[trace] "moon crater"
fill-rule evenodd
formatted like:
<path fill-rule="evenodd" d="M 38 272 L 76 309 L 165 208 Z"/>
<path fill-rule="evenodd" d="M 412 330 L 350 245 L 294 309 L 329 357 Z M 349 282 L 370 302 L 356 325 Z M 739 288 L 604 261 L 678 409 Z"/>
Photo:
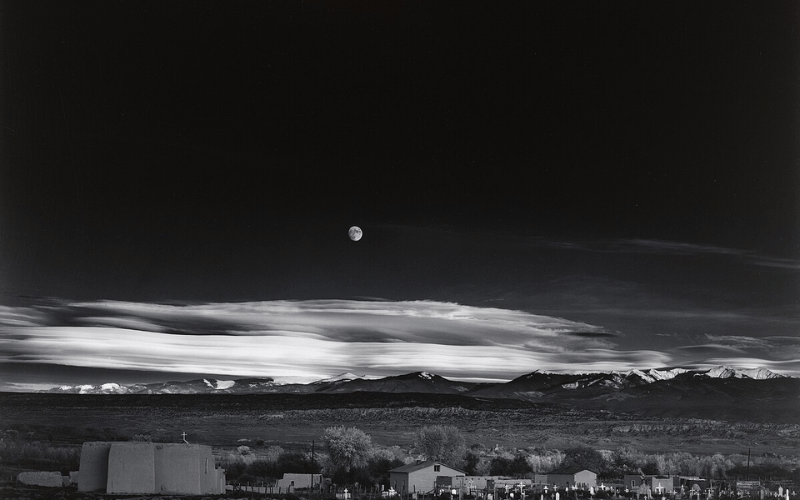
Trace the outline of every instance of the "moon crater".
<path fill-rule="evenodd" d="M 360 227 L 356 226 L 352 226 L 348 231 L 349 238 L 353 241 L 358 241 L 362 238 L 363 234 L 363 232 Z"/>

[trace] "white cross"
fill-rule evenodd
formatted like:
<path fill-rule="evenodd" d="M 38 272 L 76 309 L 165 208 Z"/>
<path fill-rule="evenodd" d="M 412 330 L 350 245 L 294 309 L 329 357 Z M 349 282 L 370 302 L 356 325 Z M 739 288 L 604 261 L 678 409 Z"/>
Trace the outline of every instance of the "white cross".
<path fill-rule="evenodd" d="M 187 443 L 189 442 L 186 439 L 186 435 L 187 435 L 185 431 L 182 432 L 183 441 Z"/>

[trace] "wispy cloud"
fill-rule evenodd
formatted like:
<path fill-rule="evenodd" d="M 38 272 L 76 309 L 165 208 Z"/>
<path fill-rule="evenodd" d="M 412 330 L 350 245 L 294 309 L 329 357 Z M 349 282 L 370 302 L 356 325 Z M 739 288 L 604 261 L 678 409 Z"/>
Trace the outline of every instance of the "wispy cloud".
<path fill-rule="evenodd" d="M 432 301 L 389 302 L 330 300 L 172 305 L 109 301 L 70 303 L 40 311 L 39 316 L 27 313 L 25 324 L 14 322 L 22 313 L 10 309 L 3 311 L 4 324 L 0 338 L 0 361 L 23 365 L 44 364 L 182 373 L 215 373 L 228 375 L 320 378 L 346 371 L 382 374 L 419 370 L 434 370 L 453 377 L 511 378 L 538 368 L 580 370 L 596 361 L 625 367 L 633 361 L 631 352 L 614 356 L 614 335 L 600 326 L 513 310 L 475 307 Z M 587 348 L 603 353 L 586 357 Z M 54 324 L 57 316 L 63 324 Z"/>
<path fill-rule="evenodd" d="M 755 260 L 755 264 L 766 267 L 771 267 L 783 269 L 794 270 L 800 270 L 800 260 L 783 258 L 767 257 L 761 257 Z"/>
<path fill-rule="evenodd" d="M 21 327 L 41 325 L 46 319 L 46 315 L 36 309 L 23 307 L 14 307 L 0 306 L 0 328 L 7 327 Z"/>
<path fill-rule="evenodd" d="M 756 367 L 762 367 L 774 372 L 796 377 L 800 377 L 800 358 L 784 360 L 775 360 L 762 358 L 748 357 L 719 357 L 717 358 L 709 358 L 693 365 L 698 368 L 712 368 L 716 366 L 726 366 L 734 368 L 746 369 Z"/>
<path fill-rule="evenodd" d="M 674 352 L 689 353 L 694 356 L 713 357 L 719 356 L 724 354 L 729 356 L 735 354 L 744 355 L 745 351 L 739 348 L 721 344 L 708 343 L 706 344 L 699 344 L 682 346 L 678 346 L 672 349 Z"/>
<path fill-rule="evenodd" d="M 769 349 L 774 347 L 773 343 L 766 339 L 738 335 L 715 335 L 707 334 L 706 337 L 710 341 L 719 343 L 734 348 L 747 349 L 752 348 Z"/>
<path fill-rule="evenodd" d="M 713 245 L 663 240 L 641 239 L 617 239 L 615 240 L 569 241 L 545 240 L 536 240 L 533 244 L 554 248 L 569 250 L 602 253 L 623 253 L 684 256 L 705 255 L 712 255 L 740 259 L 744 262 L 753 265 L 791 270 L 800 270 L 800 259 L 786 258 L 764 255 L 754 251 Z"/>
<path fill-rule="evenodd" d="M 176 305 L 109 301 L 67 303 L 40 308 L 0 308 L 0 363 L 13 364 L 23 371 L 54 365 L 95 369 L 237 376 L 261 376 L 308 381 L 349 371 L 374 375 L 388 375 L 420 370 L 433 371 L 452 378 L 510 379 L 536 369 L 566 372 L 610 371 L 675 365 L 685 361 L 715 365 L 722 359 L 762 359 L 754 354 L 781 343 L 774 337 L 769 340 L 740 335 L 705 335 L 703 343 L 666 349 L 626 349 L 619 344 L 627 338 L 602 326 L 515 310 L 430 301 L 399 301 L 311 300 Z M 794 371 L 792 363 L 772 360 L 771 365 Z"/>
<path fill-rule="evenodd" d="M 665 253 L 679 255 L 704 254 L 727 255 L 739 256 L 749 254 L 746 251 L 712 245 L 707 245 L 692 243 L 642 239 L 624 239 L 618 241 L 617 244 L 621 249 L 629 251 L 634 251 L 660 253 Z"/>

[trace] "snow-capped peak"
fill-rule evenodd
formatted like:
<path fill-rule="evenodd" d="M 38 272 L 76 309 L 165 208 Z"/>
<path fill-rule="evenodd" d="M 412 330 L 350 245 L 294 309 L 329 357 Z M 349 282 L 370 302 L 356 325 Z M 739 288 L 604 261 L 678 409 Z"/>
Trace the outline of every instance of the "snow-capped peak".
<path fill-rule="evenodd" d="M 419 373 L 419 377 L 428 380 L 433 380 L 433 376 L 431 373 L 423 371 Z"/>
<path fill-rule="evenodd" d="M 629 371 L 624 374 L 627 377 L 636 376 L 640 378 L 645 382 L 650 383 L 661 380 L 669 380 L 674 378 L 678 375 L 689 371 L 683 368 L 663 369 L 650 368 L 650 369 L 641 370 L 635 369 Z"/>
<path fill-rule="evenodd" d="M 348 372 L 346 373 L 343 373 L 333 377 L 325 378 L 318 380 L 317 383 L 323 383 L 343 381 L 349 381 L 353 380 L 362 379 L 366 376 L 361 376 Z"/>
<path fill-rule="evenodd" d="M 783 376 L 770 371 L 770 370 L 763 368 L 753 368 L 749 369 L 742 369 L 736 370 L 741 374 L 750 378 L 760 380 L 776 378 L 781 378 L 785 376 Z"/>
<path fill-rule="evenodd" d="M 776 374 L 765 368 L 738 369 L 725 366 L 716 366 L 706 371 L 695 374 L 695 376 L 705 376 L 711 378 L 747 378 L 759 380 L 769 379 L 783 377 L 780 375 Z"/>
<path fill-rule="evenodd" d="M 715 378 L 731 378 L 735 377 L 740 378 L 742 377 L 736 377 L 737 373 L 736 371 L 728 367 L 722 366 L 718 366 L 710 369 L 706 374 L 708 377 Z"/>
<path fill-rule="evenodd" d="M 103 383 L 99 388 L 101 392 L 106 393 L 112 393 L 121 394 L 129 392 L 128 388 L 117 383 Z"/>
<path fill-rule="evenodd" d="M 233 380 L 216 380 L 212 379 L 212 381 L 207 379 L 203 379 L 204 383 L 213 389 L 220 390 L 228 389 L 234 386 L 237 383 Z"/>

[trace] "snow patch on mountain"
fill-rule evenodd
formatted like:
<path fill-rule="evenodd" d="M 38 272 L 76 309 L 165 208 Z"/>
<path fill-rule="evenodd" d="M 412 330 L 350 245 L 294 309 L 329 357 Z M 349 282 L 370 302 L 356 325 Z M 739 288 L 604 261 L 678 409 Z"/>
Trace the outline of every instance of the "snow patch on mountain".
<path fill-rule="evenodd" d="M 348 381 L 368 378 L 364 375 L 357 375 L 350 372 L 346 372 L 333 377 L 325 378 L 319 380 L 313 383 L 321 384 L 326 383 L 336 382 L 343 381 Z"/>
<path fill-rule="evenodd" d="M 221 390 L 228 389 L 234 386 L 237 383 L 233 380 L 216 380 L 212 379 L 213 382 L 206 379 L 202 380 L 211 388 L 217 390 Z"/>
<path fill-rule="evenodd" d="M 777 378 L 784 378 L 784 375 L 777 374 L 767 369 L 763 368 L 752 368 L 750 369 L 742 369 L 736 370 L 741 374 L 750 378 L 760 380 L 770 379 Z"/>
<path fill-rule="evenodd" d="M 130 392 L 128 388 L 117 383 L 104 383 L 99 388 L 100 392 L 104 393 L 123 394 Z"/>
<path fill-rule="evenodd" d="M 747 378 L 761 380 L 784 377 L 781 375 L 776 374 L 765 368 L 739 369 L 732 368 L 725 366 L 717 366 L 705 371 L 701 371 L 695 374 L 696 377 L 722 378 Z"/>
<path fill-rule="evenodd" d="M 647 383 L 652 383 L 661 380 L 670 380 L 674 378 L 678 375 L 687 372 L 687 369 L 677 368 L 664 370 L 652 368 L 650 369 L 642 370 L 634 369 L 624 373 L 625 378 L 637 377 Z"/>

